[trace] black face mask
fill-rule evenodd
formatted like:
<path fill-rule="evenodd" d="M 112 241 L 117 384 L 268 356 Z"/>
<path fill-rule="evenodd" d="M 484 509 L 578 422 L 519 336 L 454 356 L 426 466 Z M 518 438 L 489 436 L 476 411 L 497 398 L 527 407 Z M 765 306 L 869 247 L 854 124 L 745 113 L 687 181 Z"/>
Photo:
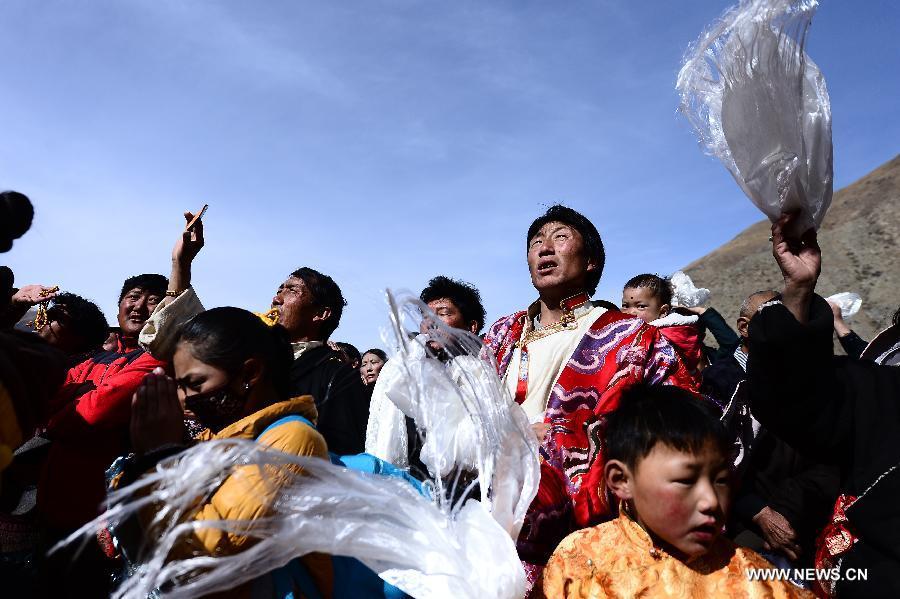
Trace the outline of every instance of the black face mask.
<path fill-rule="evenodd" d="M 227 384 L 208 392 L 191 395 L 185 398 L 185 408 L 195 414 L 200 423 L 213 431 L 217 432 L 241 418 L 247 400 L 246 396 L 240 396 L 231 392 Z"/>

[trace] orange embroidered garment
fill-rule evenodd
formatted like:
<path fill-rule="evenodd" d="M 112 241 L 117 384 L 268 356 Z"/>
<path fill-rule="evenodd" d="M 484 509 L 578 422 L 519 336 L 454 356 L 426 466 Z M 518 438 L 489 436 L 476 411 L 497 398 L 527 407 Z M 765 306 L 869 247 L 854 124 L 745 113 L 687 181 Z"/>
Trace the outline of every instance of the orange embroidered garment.
<path fill-rule="evenodd" d="M 738 547 L 723 537 L 719 538 L 707 554 L 685 563 L 654 546 L 648 534 L 637 523 L 621 514 L 618 519 L 573 533 L 564 539 L 553 554 L 543 573 L 543 593 L 548 599 L 617 598 L 649 597 L 658 598 L 704 598 L 725 597 L 729 599 L 756 598 L 813 598 L 813 594 L 782 581 L 750 581 L 748 575 L 749 569 L 769 569 L 774 567 L 753 551 Z"/>

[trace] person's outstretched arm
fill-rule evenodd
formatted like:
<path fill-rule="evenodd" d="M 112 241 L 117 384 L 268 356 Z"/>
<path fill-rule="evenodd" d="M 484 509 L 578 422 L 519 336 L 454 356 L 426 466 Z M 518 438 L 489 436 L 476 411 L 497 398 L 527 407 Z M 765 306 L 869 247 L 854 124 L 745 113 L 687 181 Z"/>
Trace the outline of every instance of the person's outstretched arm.
<path fill-rule="evenodd" d="M 846 323 L 843 318 L 840 306 L 829 301 L 829 305 L 832 311 L 834 320 L 834 330 L 842 347 L 848 356 L 858 359 L 867 346 L 869 344 L 861 338 Z"/>
<path fill-rule="evenodd" d="M 736 332 L 732 329 L 718 311 L 711 307 L 690 310 L 699 315 L 699 323 L 703 325 L 712 334 L 718 345 L 718 350 L 715 355 L 715 360 L 732 355 L 740 343 L 740 339 Z"/>
<path fill-rule="evenodd" d="M 801 451 L 817 451 L 824 461 L 839 457 L 842 450 L 848 447 L 854 428 L 853 397 L 833 361 L 832 340 L 833 317 L 827 302 L 813 293 L 821 268 L 821 252 L 817 243 L 815 231 L 811 229 L 798 238 L 786 236 L 785 229 L 792 217 L 784 216 L 772 226 L 773 254 L 784 276 L 784 290 L 779 299 L 764 306 L 750 321 L 748 373 L 749 395 L 754 416 L 777 436 Z"/>
<path fill-rule="evenodd" d="M 191 286 L 192 266 L 193 261 L 204 245 L 203 221 L 198 219 L 191 229 L 181 231 L 172 252 L 172 265 L 167 296 L 156 307 L 141 331 L 139 338 L 140 345 L 159 360 L 170 361 L 174 352 L 174 337 L 180 325 L 195 315 L 204 311 L 204 307 Z M 195 216 L 189 212 L 185 212 L 184 217 L 188 224 Z"/>
<path fill-rule="evenodd" d="M 8 299 L 8 305 L 0 313 L 0 329 L 10 329 L 25 316 L 29 309 L 38 304 L 54 299 L 58 294 L 59 287 L 53 286 L 47 286 L 36 284 L 31 284 L 18 289 L 14 289 L 12 294 Z"/>

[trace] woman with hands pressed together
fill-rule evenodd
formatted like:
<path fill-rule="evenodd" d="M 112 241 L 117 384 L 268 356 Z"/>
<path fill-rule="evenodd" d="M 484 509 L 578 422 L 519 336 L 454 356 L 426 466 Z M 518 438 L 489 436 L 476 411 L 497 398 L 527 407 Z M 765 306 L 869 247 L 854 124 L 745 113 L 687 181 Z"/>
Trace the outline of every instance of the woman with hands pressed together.
<path fill-rule="evenodd" d="M 288 372 L 291 361 L 290 345 L 279 327 L 268 327 L 255 315 L 239 308 L 223 307 L 200 313 L 186 323 L 177 335 L 173 360 L 174 379 L 158 368 L 145 377 L 132 402 L 131 436 L 136 455 L 125 468 L 119 487 L 141 475 L 161 460 L 183 450 L 188 443 L 216 439 L 248 439 L 292 455 L 328 458 L 327 444 L 315 429 L 316 409 L 311 396 L 288 397 Z M 253 520 L 266 515 L 268 505 L 278 492 L 277 477 L 263 476 L 256 466 L 245 466 L 236 470 L 193 515 L 194 521 Z M 254 541 L 253 537 L 229 533 L 212 525 L 208 527 L 198 526 L 182 547 L 173 548 L 176 554 L 226 555 L 247 549 Z M 301 558 L 319 588 L 330 587 L 328 556 L 312 554 Z M 187 412 L 198 424 L 199 431 L 190 439 L 184 420 Z"/>

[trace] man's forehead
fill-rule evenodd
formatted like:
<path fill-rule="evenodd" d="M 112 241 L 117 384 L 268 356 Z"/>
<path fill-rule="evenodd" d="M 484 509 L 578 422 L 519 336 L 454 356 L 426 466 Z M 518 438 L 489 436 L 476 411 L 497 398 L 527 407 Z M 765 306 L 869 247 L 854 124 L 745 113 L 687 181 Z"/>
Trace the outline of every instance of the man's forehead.
<path fill-rule="evenodd" d="M 456 308 L 455 303 L 449 298 L 436 298 L 426 303 L 433 310 L 440 307 L 451 307 Z"/>
<path fill-rule="evenodd" d="M 160 295 L 159 291 L 150 290 L 143 287 L 135 287 L 130 289 L 124 294 L 125 296 L 133 294 L 137 294 L 141 295 L 145 294 L 156 295 Z"/>
<path fill-rule="evenodd" d="M 289 275 L 281 285 L 285 287 L 290 286 L 305 286 L 305 282 L 301 278 L 291 275 Z"/>
<path fill-rule="evenodd" d="M 564 228 L 576 233 L 578 232 L 574 227 L 568 224 L 562 222 L 556 221 L 550 221 L 542 226 L 537 232 L 534 236 L 545 236 L 551 234 L 557 230 Z"/>

